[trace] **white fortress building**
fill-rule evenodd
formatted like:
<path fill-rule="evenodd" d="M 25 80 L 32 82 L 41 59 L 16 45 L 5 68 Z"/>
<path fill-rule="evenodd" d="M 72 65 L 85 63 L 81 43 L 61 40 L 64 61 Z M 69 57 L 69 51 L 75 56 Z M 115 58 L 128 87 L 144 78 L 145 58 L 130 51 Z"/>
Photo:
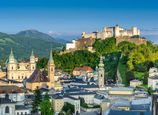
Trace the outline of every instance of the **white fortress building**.
<path fill-rule="evenodd" d="M 12 49 L 11 50 L 7 64 L 7 79 L 12 80 L 18 81 L 21 82 L 25 79 L 29 78 L 32 73 L 33 73 L 36 68 L 36 61 L 33 51 L 32 52 L 30 57 L 30 61 L 28 62 L 22 62 L 18 63 L 14 56 Z"/>
<path fill-rule="evenodd" d="M 66 50 L 73 49 L 77 48 L 76 47 L 76 41 L 74 40 L 73 39 L 71 43 L 66 43 Z"/>
<path fill-rule="evenodd" d="M 82 38 L 90 38 L 105 39 L 110 37 L 114 37 L 112 36 L 117 37 L 126 37 L 124 36 L 129 37 L 134 36 L 138 35 L 138 36 L 140 35 L 140 31 L 137 27 L 133 27 L 129 30 L 122 28 L 119 26 L 117 25 L 113 27 L 104 27 L 100 32 L 96 32 L 90 33 L 89 34 L 85 32 L 82 33 Z"/>

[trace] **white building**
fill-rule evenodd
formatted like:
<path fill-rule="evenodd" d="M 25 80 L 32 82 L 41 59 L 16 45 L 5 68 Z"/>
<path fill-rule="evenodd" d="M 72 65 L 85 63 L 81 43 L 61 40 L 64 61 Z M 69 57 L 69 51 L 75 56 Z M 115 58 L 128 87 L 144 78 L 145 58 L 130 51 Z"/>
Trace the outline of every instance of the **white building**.
<path fill-rule="evenodd" d="M 152 68 L 150 68 L 149 72 L 148 83 L 148 87 L 150 87 L 154 90 L 158 89 L 158 69 L 154 67 Z"/>
<path fill-rule="evenodd" d="M 142 81 L 137 80 L 135 79 L 136 80 L 131 80 L 130 83 L 130 87 L 134 87 L 134 88 L 138 86 L 142 85 Z"/>
<path fill-rule="evenodd" d="M 97 94 L 94 92 L 82 91 L 80 92 L 72 93 L 68 93 L 69 96 L 79 99 L 79 97 L 84 98 L 85 102 L 85 103 L 89 104 L 93 104 L 94 102 L 94 96 Z"/>
<path fill-rule="evenodd" d="M 30 109 L 24 106 L 25 105 L 20 105 L 18 104 L 14 101 L 10 99 L 8 99 L 10 98 L 6 96 L 5 98 L 0 98 L 0 115 L 26 115 L 31 114 L 31 113 Z"/>
<path fill-rule="evenodd" d="M 5 98 L 6 94 L 8 95 L 9 99 L 19 104 L 24 104 L 25 97 L 25 93 L 23 89 L 19 87 L 13 85 L 10 85 L 6 86 L 0 86 L 0 98 Z"/>
<path fill-rule="evenodd" d="M 74 105 L 75 111 L 75 113 L 80 113 L 80 100 L 76 98 L 69 96 L 65 96 L 64 98 L 64 102 L 70 103 L 70 104 Z"/>
<path fill-rule="evenodd" d="M 149 69 L 149 77 L 156 76 L 158 76 L 158 69 L 154 67 L 153 67 Z"/>
<path fill-rule="evenodd" d="M 153 91 L 154 90 L 157 90 L 158 88 L 158 76 L 150 76 L 152 77 L 148 77 L 148 87 L 151 87 Z"/>
<path fill-rule="evenodd" d="M 76 47 L 76 41 L 74 40 L 73 39 L 71 43 L 66 43 L 66 50 L 69 50 L 77 48 Z"/>

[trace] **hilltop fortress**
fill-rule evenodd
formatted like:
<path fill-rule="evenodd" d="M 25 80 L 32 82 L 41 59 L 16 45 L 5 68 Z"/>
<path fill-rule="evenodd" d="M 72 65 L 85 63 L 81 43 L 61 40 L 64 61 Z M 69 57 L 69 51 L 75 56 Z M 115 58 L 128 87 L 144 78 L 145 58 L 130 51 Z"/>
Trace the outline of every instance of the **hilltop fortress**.
<path fill-rule="evenodd" d="M 82 38 L 92 38 L 101 39 L 105 39 L 111 37 L 122 37 L 126 36 L 130 37 L 135 36 L 140 36 L 140 31 L 137 27 L 133 27 L 129 30 L 122 28 L 117 25 L 113 27 L 104 27 L 101 32 L 95 32 L 88 34 L 85 32 L 82 33 Z"/>
<path fill-rule="evenodd" d="M 74 40 L 70 43 L 67 43 L 66 45 L 66 49 L 67 51 L 71 50 L 75 50 L 84 49 L 92 50 L 92 46 L 96 39 L 100 39 L 103 40 L 111 37 L 115 37 L 116 39 L 116 44 L 121 43 L 119 42 L 127 41 L 133 43 L 135 43 L 137 45 L 146 44 L 146 40 L 141 38 L 140 36 L 141 34 L 140 30 L 136 27 L 132 27 L 131 29 L 125 29 L 117 25 L 113 27 L 105 27 L 100 31 L 98 31 L 90 33 L 82 32 L 82 38 L 78 39 L 79 40 Z"/>

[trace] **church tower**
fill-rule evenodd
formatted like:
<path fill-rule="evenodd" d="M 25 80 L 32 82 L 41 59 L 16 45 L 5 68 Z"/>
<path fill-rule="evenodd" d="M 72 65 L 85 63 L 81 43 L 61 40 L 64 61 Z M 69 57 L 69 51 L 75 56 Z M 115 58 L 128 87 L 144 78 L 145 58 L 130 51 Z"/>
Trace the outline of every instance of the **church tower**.
<path fill-rule="evenodd" d="M 34 54 L 33 49 L 30 57 L 30 70 L 33 71 L 36 69 L 36 63 Z"/>
<path fill-rule="evenodd" d="M 17 68 L 17 62 L 15 58 L 14 57 L 13 51 L 12 48 L 9 56 L 8 64 L 8 68 L 6 69 L 11 70 L 16 70 Z"/>
<path fill-rule="evenodd" d="M 16 69 L 17 71 L 17 61 L 14 57 L 13 51 L 11 48 L 11 50 L 8 61 L 7 68 L 7 72 L 8 70 L 7 75 L 8 79 L 14 79 L 14 77 L 15 77 L 13 73 Z"/>
<path fill-rule="evenodd" d="M 52 55 L 52 49 L 50 52 L 50 55 L 48 63 L 48 76 L 52 85 L 54 85 L 55 81 L 54 76 L 55 70 L 55 66 L 54 61 Z"/>
<path fill-rule="evenodd" d="M 98 82 L 99 88 L 104 87 L 104 70 L 105 72 L 104 68 L 103 57 L 101 55 L 100 60 L 98 72 Z"/>

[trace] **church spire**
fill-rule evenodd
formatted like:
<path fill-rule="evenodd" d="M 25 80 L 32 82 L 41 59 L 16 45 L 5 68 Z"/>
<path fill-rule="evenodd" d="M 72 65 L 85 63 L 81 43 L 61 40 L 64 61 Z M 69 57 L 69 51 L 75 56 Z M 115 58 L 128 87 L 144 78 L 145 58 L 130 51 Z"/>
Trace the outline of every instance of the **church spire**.
<path fill-rule="evenodd" d="M 15 60 L 12 48 L 11 47 L 11 51 L 9 57 L 9 63 L 14 63 L 15 62 L 16 64 L 16 60 Z"/>
<path fill-rule="evenodd" d="M 54 61 L 52 55 L 52 50 L 51 48 L 49 59 L 49 63 L 54 63 Z"/>
<path fill-rule="evenodd" d="M 100 56 L 100 60 L 99 67 L 104 67 L 103 58 L 103 56 Z"/>
<path fill-rule="evenodd" d="M 33 50 L 32 50 L 30 58 L 35 58 Z"/>
<path fill-rule="evenodd" d="M 32 49 L 31 56 L 34 56 L 34 53 Z"/>
<path fill-rule="evenodd" d="M 33 50 L 32 50 L 30 58 L 30 63 L 35 63 L 35 58 Z"/>
<path fill-rule="evenodd" d="M 12 48 L 11 49 L 9 57 L 10 59 L 14 59 L 14 56 Z"/>

